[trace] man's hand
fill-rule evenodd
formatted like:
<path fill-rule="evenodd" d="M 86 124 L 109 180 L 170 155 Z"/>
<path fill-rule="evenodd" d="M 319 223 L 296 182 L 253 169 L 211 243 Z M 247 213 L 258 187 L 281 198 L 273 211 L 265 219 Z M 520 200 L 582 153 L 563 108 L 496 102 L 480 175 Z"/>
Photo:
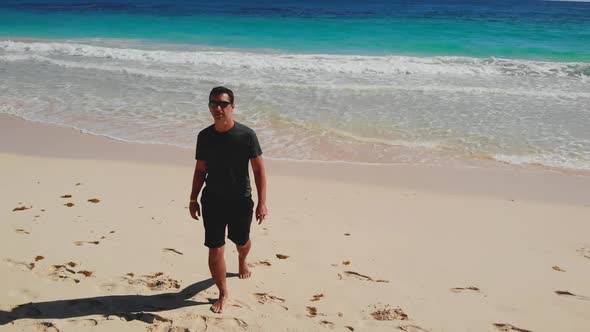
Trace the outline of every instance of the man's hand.
<path fill-rule="evenodd" d="M 256 210 L 256 220 L 257 220 L 259 225 L 262 223 L 268 214 L 268 212 L 267 208 L 265 204 L 258 204 Z"/>
<path fill-rule="evenodd" d="M 192 218 L 196 220 L 199 220 L 199 216 L 201 215 L 200 206 L 198 202 L 194 201 L 189 203 L 189 211 Z"/>

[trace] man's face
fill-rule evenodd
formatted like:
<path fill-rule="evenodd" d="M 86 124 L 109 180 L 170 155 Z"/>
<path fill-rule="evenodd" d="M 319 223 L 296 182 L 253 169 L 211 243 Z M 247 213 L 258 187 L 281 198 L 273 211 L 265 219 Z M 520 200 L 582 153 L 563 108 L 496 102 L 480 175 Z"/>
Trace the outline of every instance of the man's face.
<path fill-rule="evenodd" d="M 229 95 L 225 93 L 221 94 L 215 95 L 210 98 L 209 103 L 209 109 L 215 121 L 215 122 L 220 121 L 224 122 L 231 119 L 234 108 L 234 104 L 231 104 Z"/>

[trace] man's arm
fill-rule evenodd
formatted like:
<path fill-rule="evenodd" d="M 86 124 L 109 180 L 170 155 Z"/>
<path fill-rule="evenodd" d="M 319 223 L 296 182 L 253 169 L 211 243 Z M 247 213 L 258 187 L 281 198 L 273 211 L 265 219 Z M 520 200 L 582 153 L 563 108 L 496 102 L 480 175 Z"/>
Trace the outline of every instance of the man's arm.
<path fill-rule="evenodd" d="M 193 179 L 192 186 L 192 190 L 190 196 L 189 211 L 191 215 L 194 219 L 198 220 L 201 213 L 199 204 L 197 200 L 199 194 L 201 190 L 204 183 L 207 172 L 207 163 L 203 160 L 197 160 L 196 162 Z"/>
<path fill-rule="evenodd" d="M 266 205 L 266 175 L 262 156 L 261 155 L 257 157 L 250 160 L 251 165 L 253 170 L 258 196 L 258 204 L 256 210 L 256 219 L 261 224 L 268 214 L 268 211 Z"/>

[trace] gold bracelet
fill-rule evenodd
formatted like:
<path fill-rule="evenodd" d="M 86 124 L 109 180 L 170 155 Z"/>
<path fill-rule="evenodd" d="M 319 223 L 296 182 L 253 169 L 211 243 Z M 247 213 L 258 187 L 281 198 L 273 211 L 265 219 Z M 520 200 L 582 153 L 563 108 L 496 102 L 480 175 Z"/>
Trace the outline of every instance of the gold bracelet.
<path fill-rule="evenodd" d="M 190 203 L 195 203 L 198 201 L 195 199 L 190 199 Z"/>

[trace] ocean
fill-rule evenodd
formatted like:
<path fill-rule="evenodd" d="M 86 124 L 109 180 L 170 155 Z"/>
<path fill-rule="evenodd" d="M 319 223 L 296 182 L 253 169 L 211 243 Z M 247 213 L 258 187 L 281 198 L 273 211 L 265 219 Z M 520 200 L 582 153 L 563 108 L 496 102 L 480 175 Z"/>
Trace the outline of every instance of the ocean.
<path fill-rule="evenodd" d="M 458 164 L 481 159 L 513 164 L 529 164 L 567 170 L 590 171 L 590 2 L 571 2 L 516 0 L 334 1 L 327 0 L 243 1 L 36 1 L 0 1 L 0 111 L 34 121 L 63 125 L 125 141 L 194 147 L 197 131 L 211 123 L 207 107 L 208 92 L 213 86 L 226 85 L 236 92 L 236 119 L 256 130 L 266 157 L 278 159 L 397 164 Z"/>

